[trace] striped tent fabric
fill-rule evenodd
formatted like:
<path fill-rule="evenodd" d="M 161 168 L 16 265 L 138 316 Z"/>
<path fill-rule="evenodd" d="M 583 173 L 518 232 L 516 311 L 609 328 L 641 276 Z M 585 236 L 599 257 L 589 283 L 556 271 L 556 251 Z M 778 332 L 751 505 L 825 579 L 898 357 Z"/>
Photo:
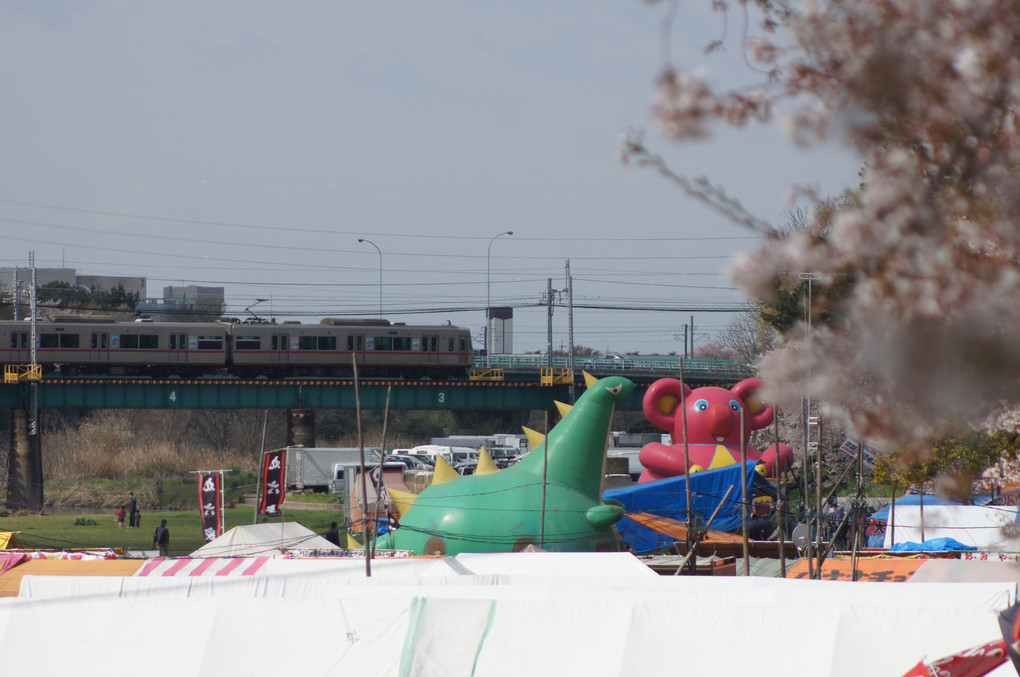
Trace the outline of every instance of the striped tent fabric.
<path fill-rule="evenodd" d="M 271 557 L 229 558 L 171 558 L 159 557 L 148 560 L 134 575 L 141 576 L 249 576 L 261 573 L 264 565 Z"/>

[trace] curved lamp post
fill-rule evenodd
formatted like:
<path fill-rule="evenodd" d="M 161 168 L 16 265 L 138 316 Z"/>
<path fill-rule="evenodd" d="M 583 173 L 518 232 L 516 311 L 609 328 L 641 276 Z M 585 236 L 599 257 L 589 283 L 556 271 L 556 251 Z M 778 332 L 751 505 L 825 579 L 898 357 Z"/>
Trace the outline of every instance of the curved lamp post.
<path fill-rule="evenodd" d="M 491 321 L 490 317 L 491 301 L 491 248 L 494 241 L 501 236 L 512 236 L 514 231 L 506 231 L 498 234 L 491 238 L 488 245 L 487 256 L 487 302 L 485 311 L 486 317 L 485 342 L 486 358 L 488 360 L 490 352 L 490 345 Z"/>
<path fill-rule="evenodd" d="M 382 289 L 383 285 L 383 272 L 382 253 L 380 247 L 370 240 L 362 238 L 358 238 L 358 243 L 366 243 L 376 248 L 379 256 L 379 317 L 382 318 L 383 316 Z"/>

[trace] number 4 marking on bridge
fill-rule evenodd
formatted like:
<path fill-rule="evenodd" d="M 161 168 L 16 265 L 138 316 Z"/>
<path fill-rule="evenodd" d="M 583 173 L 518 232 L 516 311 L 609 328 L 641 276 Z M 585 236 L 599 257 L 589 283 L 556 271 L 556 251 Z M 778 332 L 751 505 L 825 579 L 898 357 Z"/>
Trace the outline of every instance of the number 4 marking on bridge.
<path fill-rule="evenodd" d="M 172 390 L 169 396 L 169 400 L 172 402 L 175 402 L 177 398 L 176 395 L 176 391 Z"/>

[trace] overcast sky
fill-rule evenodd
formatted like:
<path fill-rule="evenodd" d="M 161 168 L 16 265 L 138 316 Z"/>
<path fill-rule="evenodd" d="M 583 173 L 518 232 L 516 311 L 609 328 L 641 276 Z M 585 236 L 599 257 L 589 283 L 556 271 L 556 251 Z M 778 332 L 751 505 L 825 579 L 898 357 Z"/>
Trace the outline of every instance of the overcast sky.
<path fill-rule="evenodd" d="M 629 129 L 646 129 L 648 144 L 681 173 L 712 178 L 770 223 L 782 223 L 790 184 L 810 184 L 831 195 L 854 183 L 858 161 L 841 149 L 796 153 L 775 129 L 758 127 L 684 147 L 659 140 L 650 119 L 654 80 L 662 64 L 662 7 L 629 0 L 477 2 L 135 2 L 12 0 L 0 3 L 0 238 L 0 266 L 26 265 L 32 249 L 39 267 L 73 266 L 82 274 L 145 276 L 150 296 L 161 296 L 164 285 L 224 286 L 230 315 L 238 315 L 260 298 L 259 314 L 314 323 L 326 316 L 379 316 L 381 256 L 365 237 L 382 251 L 382 315 L 394 321 L 455 324 L 471 328 L 480 347 L 486 300 L 515 307 L 514 352 L 545 350 L 547 340 L 546 286 L 565 290 L 565 263 L 570 259 L 575 305 L 614 306 L 631 310 L 574 309 L 575 343 L 606 351 L 681 352 L 683 326 L 693 315 L 699 343 L 727 325 L 732 315 L 691 308 L 735 308 L 742 302 L 724 274 L 727 261 L 737 251 L 757 248 L 758 239 L 684 195 L 653 172 L 619 164 L 620 137 Z M 679 64 L 702 62 L 700 49 L 720 22 L 702 12 L 704 3 L 681 4 L 669 49 Z M 567 311 L 554 309 L 554 348 L 567 345 Z M 737 59 L 732 50 L 706 69 L 721 78 Z"/>

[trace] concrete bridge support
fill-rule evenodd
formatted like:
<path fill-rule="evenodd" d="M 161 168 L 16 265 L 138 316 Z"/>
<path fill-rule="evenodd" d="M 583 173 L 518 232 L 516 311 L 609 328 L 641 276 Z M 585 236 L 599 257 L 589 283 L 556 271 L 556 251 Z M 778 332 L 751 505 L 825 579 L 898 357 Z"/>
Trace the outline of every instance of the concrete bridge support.
<path fill-rule="evenodd" d="M 43 508 L 43 479 L 41 449 L 41 435 L 29 433 L 29 413 L 27 409 L 12 409 L 11 441 L 8 461 L 7 508 L 12 510 L 39 509 Z"/>
<path fill-rule="evenodd" d="M 288 409 L 286 442 L 287 446 L 302 446 L 308 448 L 314 448 L 316 443 L 315 422 L 315 409 Z"/>

